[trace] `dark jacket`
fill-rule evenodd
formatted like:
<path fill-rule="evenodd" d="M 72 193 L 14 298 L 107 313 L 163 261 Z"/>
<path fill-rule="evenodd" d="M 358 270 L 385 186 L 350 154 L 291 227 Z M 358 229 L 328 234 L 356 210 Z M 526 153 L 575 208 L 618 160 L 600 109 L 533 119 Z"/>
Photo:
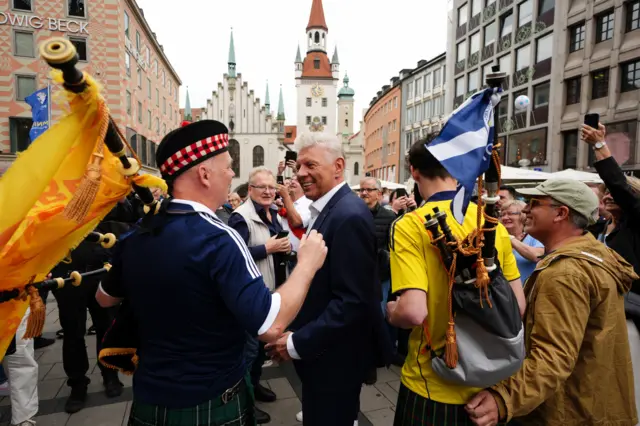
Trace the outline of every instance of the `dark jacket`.
<path fill-rule="evenodd" d="M 390 269 L 389 238 L 391 225 L 396 218 L 396 214 L 393 211 L 383 207 L 378 203 L 371 211 L 373 215 L 375 227 L 376 243 L 379 278 L 381 282 L 388 280 L 391 276 Z"/>
<path fill-rule="evenodd" d="M 615 201 L 623 211 L 623 215 L 613 231 L 606 237 L 606 244 L 620 255 L 633 266 L 635 272 L 640 275 L 640 220 L 640 198 L 633 191 L 627 182 L 624 174 L 614 158 L 609 158 L 595 162 L 594 166 Z M 635 280 L 632 285 L 631 291 L 640 294 L 640 280 Z"/>

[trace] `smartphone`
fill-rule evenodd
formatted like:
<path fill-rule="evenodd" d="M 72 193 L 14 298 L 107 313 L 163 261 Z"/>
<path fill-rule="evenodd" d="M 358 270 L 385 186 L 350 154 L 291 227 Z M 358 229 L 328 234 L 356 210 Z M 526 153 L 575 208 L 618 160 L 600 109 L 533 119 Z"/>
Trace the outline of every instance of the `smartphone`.
<path fill-rule="evenodd" d="M 293 151 L 286 151 L 285 156 L 285 163 L 291 160 L 295 162 L 296 160 L 297 162 L 297 152 Z"/>
<path fill-rule="evenodd" d="M 396 192 L 396 198 L 399 198 L 408 196 L 406 189 L 402 188 L 398 188 Z"/>
<path fill-rule="evenodd" d="M 282 185 L 284 185 L 284 177 L 281 175 L 280 175 L 276 177 L 277 184 Z"/>
<path fill-rule="evenodd" d="M 289 233 L 289 231 L 284 230 L 282 231 L 281 231 L 277 234 L 276 239 L 280 239 L 288 237 Z"/>
<path fill-rule="evenodd" d="M 599 127 L 599 114 L 595 113 L 591 113 L 593 114 L 586 114 L 584 118 L 584 124 L 588 125 L 594 129 L 598 129 Z"/>

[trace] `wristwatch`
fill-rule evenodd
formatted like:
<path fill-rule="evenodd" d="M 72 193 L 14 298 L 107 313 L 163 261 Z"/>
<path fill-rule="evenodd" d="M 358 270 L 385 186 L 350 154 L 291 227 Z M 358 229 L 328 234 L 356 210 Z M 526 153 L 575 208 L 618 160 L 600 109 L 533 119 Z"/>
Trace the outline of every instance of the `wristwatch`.
<path fill-rule="evenodd" d="M 602 142 L 597 142 L 593 145 L 594 149 L 594 150 L 598 150 L 602 148 L 606 145 L 606 142 L 604 141 L 600 141 Z"/>

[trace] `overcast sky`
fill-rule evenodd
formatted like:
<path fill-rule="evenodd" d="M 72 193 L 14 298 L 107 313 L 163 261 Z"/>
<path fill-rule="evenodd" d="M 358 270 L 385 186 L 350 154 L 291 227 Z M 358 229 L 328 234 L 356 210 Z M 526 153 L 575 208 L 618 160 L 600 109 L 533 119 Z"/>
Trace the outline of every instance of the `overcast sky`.
<path fill-rule="evenodd" d="M 304 58 L 306 49 L 304 44 L 312 0 L 233 0 L 182 0 L 176 3 L 168 0 L 137 0 L 166 54 L 181 78 L 180 105 L 184 105 L 188 85 L 192 108 L 203 107 L 227 69 L 230 28 L 234 31 L 237 70 L 264 104 L 266 81 L 269 82 L 272 110 L 277 112 L 278 92 L 282 84 L 287 124 L 296 124 L 296 101 L 294 71 L 294 61 L 298 43 Z M 351 87 L 356 91 L 356 117 L 361 117 L 361 109 L 366 108 L 379 89 L 403 68 L 414 68 L 421 59 L 431 59 L 446 50 L 447 0 L 323 0 L 325 16 L 329 30 L 329 59 L 337 43 L 340 62 L 340 87 L 346 70 L 349 74 Z"/>

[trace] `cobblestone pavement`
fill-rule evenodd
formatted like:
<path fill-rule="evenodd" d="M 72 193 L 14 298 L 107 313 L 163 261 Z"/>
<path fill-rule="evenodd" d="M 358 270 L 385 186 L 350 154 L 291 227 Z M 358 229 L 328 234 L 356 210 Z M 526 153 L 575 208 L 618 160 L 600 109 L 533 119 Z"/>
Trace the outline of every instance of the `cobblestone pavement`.
<path fill-rule="evenodd" d="M 62 364 L 62 340 L 57 340 L 55 344 L 35 352 L 39 365 L 39 393 L 40 403 L 36 426 L 126 426 L 132 396 L 131 377 L 121 375 L 121 381 L 126 385 L 123 393 L 119 398 L 109 399 L 104 395 L 101 376 L 95 362 L 95 336 L 87 336 L 86 341 L 90 361 L 94 363 L 90 370 L 91 383 L 88 388 L 89 395 L 86 408 L 72 416 L 64 412 L 64 404 L 70 388 L 65 385 L 65 375 Z M 263 370 L 263 384 L 271 388 L 278 396 L 277 402 L 269 403 L 259 403 L 260 407 L 271 415 L 272 420 L 268 425 L 279 426 L 288 426 L 299 425 L 294 416 L 301 408 L 301 388 L 300 383 L 291 364 L 269 366 Z M 398 368 L 394 366 L 390 369 L 379 369 L 378 380 L 374 386 L 364 386 L 361 393 L 361 412 L 359 416 L 359 426 L 392 426 L 397 393 L 400 384 Z M 47 321 L 44 332 L 44 337 L 55 337 L 55 331 L 60 330 L 57 306 L 54 298 L 50 296 L 47 302 Z M 8 397 L 0 398 L 0 426 L 8 426 L 10 419 L 10 401 Z"/>

